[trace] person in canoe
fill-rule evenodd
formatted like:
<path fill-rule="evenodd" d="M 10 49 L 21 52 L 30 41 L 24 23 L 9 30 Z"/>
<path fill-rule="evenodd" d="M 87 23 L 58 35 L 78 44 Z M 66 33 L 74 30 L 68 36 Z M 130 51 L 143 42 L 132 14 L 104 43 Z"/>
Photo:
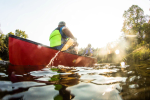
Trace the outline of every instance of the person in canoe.
<path fill-rule="evenodd" d="M 76 45 L 77 44 L 76 39 L 71 32 L 66 26 L 66 23 L 64 21 L 60 21 L 62 22 L 59 22 L 58 26 L 50 35 L 49 39 L 50 43 L 50 47 L 54 49 L 61 50 L 62 48 L 70 37 L 72 40 L 73 38 L 74 42 L 73 44 Z"/>
<path fill-rule="evenodd" d="M 92 56 L 93 55 L 93 51 L 91 47 L 91 44 L 88 44 L 88 45 L 85 50 L 84 49 L 83 55 L 88 56 Z"/>

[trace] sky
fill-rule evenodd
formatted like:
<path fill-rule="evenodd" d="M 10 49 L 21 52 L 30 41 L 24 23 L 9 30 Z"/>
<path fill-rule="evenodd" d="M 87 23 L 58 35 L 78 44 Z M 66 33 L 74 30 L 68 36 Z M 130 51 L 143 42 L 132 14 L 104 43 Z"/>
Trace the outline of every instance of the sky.
<path fill-rule="evenodd" d="M 65 21 L 67 26 L 75 37 L 77 38 L 77 42 L 79 43 L 79 48 L 84 47 L 86 47 L 89 43 L 95 48 L 99 48 L 103 47 L 108 43 L 114 41 L 116 41 L 121 35 L 122 34 L 121 29 L 123 25 L 123 17 L 122 17 L 125 10 L 126 10 L 133 5 L 137 5 L 143 9 L 145 15 L 150 15 L 150 0 L 0 0 L 0 27 L 1 31 L 5 34 L 11 32 L 15 33 L 15 30 L 18 29 L 24 31 L 27 35 L 28 33 L 28 39 L 48 46 L 50 45 L 49 38 L 51 32 L 57 27 L 59 22 L 61 21 Z"/>

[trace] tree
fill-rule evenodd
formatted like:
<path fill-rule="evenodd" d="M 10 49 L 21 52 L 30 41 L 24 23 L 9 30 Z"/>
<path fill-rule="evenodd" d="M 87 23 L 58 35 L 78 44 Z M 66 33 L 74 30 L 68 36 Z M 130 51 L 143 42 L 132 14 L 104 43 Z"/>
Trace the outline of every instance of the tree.
<path fill-rule="evenodd" d="M 9 34 L 10 34 L 14 35 L 14 33 L 13 32 L 9 32 L 9 33 L 5 35 L 1 33 L 0 34 L 0 57 L 4 60 L 9 60 L 9 55 L 8 44 Z M 22 31 L 18 29 L 15 31 L 15 35 L 19 37 L 24 38 L 28 38 L 27 33 L 26 35 L 25 31 Z"/>
<path fill-rule="evenodd" d="M 150 43 L 150 23 L 144 23 L 143 25 L 143 29 L 145 36 L 145 41 L 148 43 Z"/>
<path fill-rule="evenodd" d="M 26 31 L 22 31 L 18 29 L 15 31 L 15 35 L 22 38 L 26 38 L 24 39 L 28 38 L 28 35 L 24 32 Z"/>
<path fill-rule="evenodd" d="M 0 28 L 0 52 L 3 52 L 5 47 L 7 46 L 4 44 L 4 42 L 5 36 L 1 30 Z"/>
<path fill-rule="evenodd" d="M 10 32 L 7 34 L 6 35 L 4 41 L 4 42 L 6 46 L 7 48 L 8 46 L 8 42 L 9 34 L 14 35 L 14 33 Z"/>
<path fill-rule="evenodd" d="M 138 6 L 136 5 L 132 5 L 128 10 L 124 12 L 123 16 L 125 20 L 124 21 L 123 26 L 121 32 L 122 30 L 125 34 L 126 35 L 136 35 L 138 32 L 139 38 L 140 42 L 141 41 L 143 37 L 142 26 L 145 22 L 146 20 L 144 15 L 144 11 Z"/>

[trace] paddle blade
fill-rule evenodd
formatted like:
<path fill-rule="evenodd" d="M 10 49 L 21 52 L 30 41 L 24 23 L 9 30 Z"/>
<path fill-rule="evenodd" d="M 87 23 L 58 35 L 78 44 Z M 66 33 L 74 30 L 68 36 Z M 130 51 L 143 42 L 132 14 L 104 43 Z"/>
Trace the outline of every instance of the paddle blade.
<path fill-rule="evenodd" d="M 69 38 L 68 40 L 61 50 L 61 51 L 65 51 L 66 50 L 71 46 L 73 45 L 74 41 L 73 39 Z"/>

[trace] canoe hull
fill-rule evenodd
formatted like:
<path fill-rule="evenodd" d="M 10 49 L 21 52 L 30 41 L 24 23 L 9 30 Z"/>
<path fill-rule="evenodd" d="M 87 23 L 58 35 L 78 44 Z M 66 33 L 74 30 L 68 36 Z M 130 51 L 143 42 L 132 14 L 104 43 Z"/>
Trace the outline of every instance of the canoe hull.
<path fill-rule="evenodd" d="M 52 64 L 51 62 L 51 66 L 56 66 L 61 65 L 73 67 L 71 66 L 92 66 L 96 61 L 96 59 L 90 57 L 86 57 L 72 54 L 64 52 L 58 52 L 58 50 L 53 49 L 47 46 L 41 45 L 43 44 L 38 43 L 25 39 L 12 35 L 9 35 L 9 60 L 12 65 L 43 65 L 47 65 L 49 64 L 51 59 L 55 56 L 56 53 L 59 53 L 58 54 L 54 60 Z"/>

